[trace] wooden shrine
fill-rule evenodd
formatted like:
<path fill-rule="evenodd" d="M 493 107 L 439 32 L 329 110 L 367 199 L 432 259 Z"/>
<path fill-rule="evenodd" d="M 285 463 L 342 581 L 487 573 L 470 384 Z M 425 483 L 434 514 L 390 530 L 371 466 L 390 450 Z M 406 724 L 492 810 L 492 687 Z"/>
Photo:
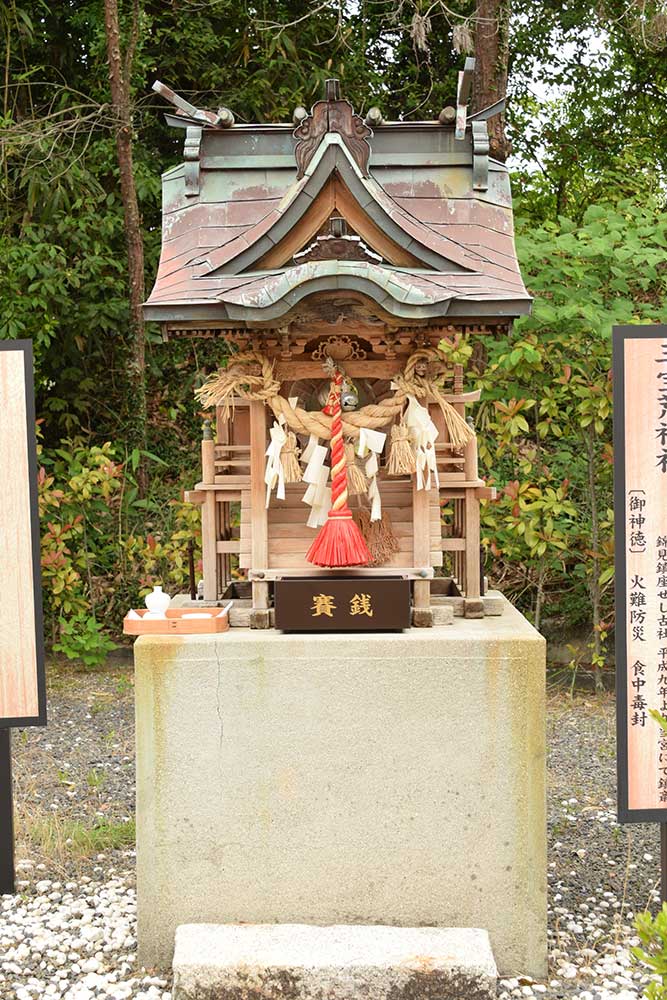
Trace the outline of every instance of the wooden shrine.
<path fill-rule="evenodd" d="M 515 254 L 509 180 L 506 166 L 489 158 L 487 119 L 499 106 L 468 116 L 471 65 L 460 75 L 458 106 L 444 109 L 436 122 L 384 122 L 376 107 L 363 120 L 341 96 L 338 81 L 327 81 L 326 97 L 308 112 L 297 107 L 293 124 L 237 125 L 229 109 L 202 112 L 159 83 L 155 88 L 177 108 L 167 121 L 185 130 L 184 162 L 163 175 L 163 249 L 156 283 L 144 308 L 146 319 L 160 322 L 165 337 L 219 338 L 221 366 L 198 391 L 202 405 L 212 410 L 202 443 L 202 479 L 186 497 L 201 506 L 204 599 L 218 602 L 241 573 L 252 583 L 252 625 L 270 627 L 275 582 L 296 578 L 379 577 L 411 580 L 413 625 L 431 625 L 431 589 L 460 597 L 468 617 L 484 615 L 480 566 L 480 501 L 495 496 L 480 477 L 470 408 L 480 393 L 466 391 L 463 368 L 449 363 L 443 344 L 470 330 L 494 336 L 531 307 Z M 333 528 L 359 540 L 356 557 L 316 541 Z"/>

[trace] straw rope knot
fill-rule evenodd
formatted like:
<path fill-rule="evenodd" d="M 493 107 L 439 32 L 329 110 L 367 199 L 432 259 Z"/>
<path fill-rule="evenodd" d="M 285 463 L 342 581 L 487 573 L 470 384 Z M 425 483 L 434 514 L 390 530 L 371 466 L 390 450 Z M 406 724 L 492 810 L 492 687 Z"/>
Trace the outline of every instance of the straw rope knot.
<path fill-rule="evenodd" d="M 306 410 L 298 406 L 293 406 L 280 393 L 281 384 L 275 376 L 275 363 L 257 351 L 248 351 L 232 356 L 227 367 L 210 376 L 195 394 L 204 407 L 221 406 L 225 420 L 229 418 L 235 398 L 263 401 L 270 407 L 277 419 L 282 419 L 294 433 L 315 435 L 325 441 L 332 438 L 332 418 L 327 412 Z M 409 357 L 403 371 L 394 377 L 395 390 L 393 395 L 377 403 L 369 404 L 356 411 L 342 415 L 342 433 L 349 438 L 358 438 L 361 428 L 377 429 L 385 426 L 402 414 L 409 396 L 413 396 L 424 403 L 435 402 L 440 406 L 451 442 L 457 448 L 463 448 L 475 435 L 463 418 L 443 395 L 442 380 L 448 369 L 446 358 L 437 348 L 420 348 Z"/>

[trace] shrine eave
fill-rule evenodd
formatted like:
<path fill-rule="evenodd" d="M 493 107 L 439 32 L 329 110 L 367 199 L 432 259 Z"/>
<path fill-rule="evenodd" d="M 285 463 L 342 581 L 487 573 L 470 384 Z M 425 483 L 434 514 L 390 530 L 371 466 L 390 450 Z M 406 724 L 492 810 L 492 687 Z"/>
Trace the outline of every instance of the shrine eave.
<path fill-rule="evenodd" d="M 143 310 L 146 321 L 159 322 L 169 325 L 191 321 L 200 322 L 210 328 L 235 328 L 242 324 L 250 328 L 264 326 L 272 321 L 288 318 L 291 306 L 277 307 L 261 310 L 230 304 L 223 305 L 189 301 L 186 305 L 172 306 L 147 303 Z M 447 318 L 470 322 L 478 320 L 499 319 L 513 319 L 530 312 L 531 299 L 481 299 L 461 301 L 455 299 L 434 304 L 428 307 L 399 304 L 391 309 L 391 303 L 384 301 L 378 303 L 387 314 L 402 321 L 413 321 L 417 324 Z"/>

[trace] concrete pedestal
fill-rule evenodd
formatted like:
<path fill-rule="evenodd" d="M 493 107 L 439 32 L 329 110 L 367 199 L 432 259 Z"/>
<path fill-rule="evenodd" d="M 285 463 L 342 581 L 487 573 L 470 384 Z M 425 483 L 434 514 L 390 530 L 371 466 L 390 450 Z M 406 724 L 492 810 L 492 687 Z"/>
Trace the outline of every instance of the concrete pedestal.
<path fill-rule="evenodd" d="M 167 966 L 172 960 L 175 928 L 183 923 L 239 923 L 363 924 L 487 928 L 500 974 L 523 972 L 542 977 L 546 969 L 545 642 L 509 604 L 501 617 L 455 621 L 453 626 L 391 634 L 295 636 L 235 629 L 218 637 L 141 637 L 135 644 L 137 723 L 137 796 L 139 959 L 145 966 Z"/>

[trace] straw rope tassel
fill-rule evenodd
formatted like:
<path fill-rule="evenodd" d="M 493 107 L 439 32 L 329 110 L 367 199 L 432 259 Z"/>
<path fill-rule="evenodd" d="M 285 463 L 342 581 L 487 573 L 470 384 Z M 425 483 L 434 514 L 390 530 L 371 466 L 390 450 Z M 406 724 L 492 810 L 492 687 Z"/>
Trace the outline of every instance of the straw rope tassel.
<path fill-rule="evenodd" d="M 368 489 L 368 482 L 364 473 L 356 462 L 354 442 L 348 441 L 345 445 L 345 455 L 347 470 L 347 483 L 349 496 L 361 495 L 366 493 Z"/>
<path fill-rule="evenodd" d="M 342 373 L 337 369 L 332 380 L 329 401 L 325 409 L 332 417 L 331 451 L 332 503 L 327 519 L 307 553 L 306 560 L 312 564 L 327 567 L 363 565 L 371 561 L 371 555 L 359 528 L 352 518 L 352 514 L 348 504 L 347 471 L 343 433 L 341 403 Z"/>

